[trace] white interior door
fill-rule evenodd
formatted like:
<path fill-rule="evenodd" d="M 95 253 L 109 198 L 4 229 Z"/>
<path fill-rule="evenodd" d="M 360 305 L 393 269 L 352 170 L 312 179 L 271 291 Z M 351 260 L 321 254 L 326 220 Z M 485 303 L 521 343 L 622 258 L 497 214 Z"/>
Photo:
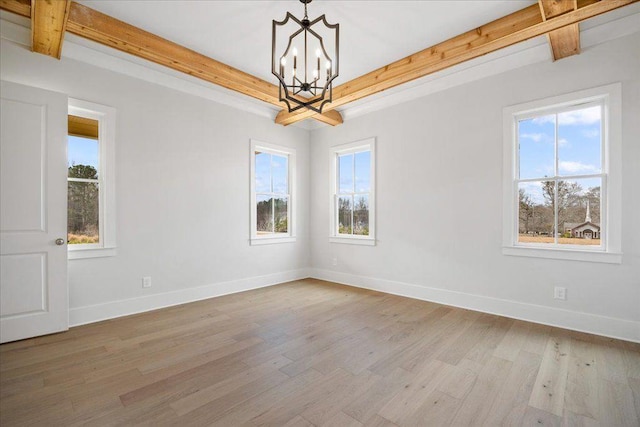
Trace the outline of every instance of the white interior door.
<path fill-rule="evenodd" d="M 66 235 L 67 221 L 66 145 L 67 133 L 67 95 L 2 81 L 0 93 L 0 264 L 0 343 L 61 331 L 68 329 L 68 300 Z"/>

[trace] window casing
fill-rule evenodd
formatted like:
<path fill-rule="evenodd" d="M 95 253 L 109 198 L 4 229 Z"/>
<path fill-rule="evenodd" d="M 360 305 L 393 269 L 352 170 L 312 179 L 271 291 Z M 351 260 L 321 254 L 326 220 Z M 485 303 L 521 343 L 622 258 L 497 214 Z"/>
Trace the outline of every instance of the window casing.
<path fill-rule="evenodd" d="M 330 242 L 367 245 L 375 245 L 375 139 L 372 138 L 330 148 L 330 169 L 331 183 L 330 194 L 331 198 L 330 227 Z"/>
<path fill-rule="evenodd" d="M 296 200 L 295 191 L 296 149 L 251 140 L 251 174 L 250 178 L 251 196 L 251 245 L 295 242 L 295 204 Z"/>
<path fill-rule="evenodd" d="M 69 98 L 68 115 L 97 122 L 97 138 L 70 133 L 68 147 L 69 164 L 68 217 L 69 230 L 68 259 L 76 259 L 112 256 L 116 254 L 115 207 L 115 178 L 114 174 L 115 156 L 115 109 L 95 103 Z M 91 198 L 91 209 L 98 211 L 90 213 L 92 223 L 90 235 L 72 236 L 73 215 L 76 210 L 86 208 L 87 197 Z M 91 161 L 76 160 L 88 151 L 80 147 L 73 149 L 71 143 L 76 147 L 93 142 L 97 152 L 90 155 Z M 77 168 L 83 168 L 97 173 L 87 174 Z"/>
<path fill-rule="evenodd" d="M 616 84 L 504 108 L 504 155 L 503 216 L 504 220 L 503 254 L 510 255 L 616 263 L 621 263 L 620 242 L 621 165 L 620 156 L 621 137 L 620 116 L 620 85 Z"/>

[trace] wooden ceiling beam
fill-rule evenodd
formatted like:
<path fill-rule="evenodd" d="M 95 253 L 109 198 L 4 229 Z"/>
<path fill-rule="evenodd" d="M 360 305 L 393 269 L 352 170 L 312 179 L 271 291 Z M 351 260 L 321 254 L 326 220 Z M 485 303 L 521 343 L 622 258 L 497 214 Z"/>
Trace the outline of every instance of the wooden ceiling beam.
<path fill-rule="evenodd" d="M 338 125 L 343 123 L 343 119 L 341 114 L 335 110 L 330 110 L 326 111 L 323 111 L 323 113 L 314 115 L 313 118 L 321 122 L 334 126 Z"/>
<path fill-rule="evenodd" d="M 31 17 L 31 0 L 0 0 L 0 9 L 6 10 L 13 13 L 29 18 Z"/>
<path fill-rule="evenodd" d="M 70 2 L 66 30 L 79 36 L 167 67 L 255 98 L 281 108 L 285 104 L 279 101 L 278 86 L 272 84 L 194 51 L 133 26 L 75 2 Z M 27 5 L 24 0 L 0 0 L 0 8 L 28 17 L 31 15 L 33 7 Z M 339 112 L 334 111 L 314 117 L 318 121 L 332 125 L 336 125 L 344 122 Z"/>
<path fill-rule="evenodd" d="M 98 120 L 82 117 L 72 115 L 68 115 L 68 133 L 69 135 L 93 139 L 99 139 L 99 122 Z"/>
<path fill-rule="evenodd" d="M 411 81 L 526 40 L 533 38 L 639 1 L 640 0 L 609 0 L 603 1 L 579 0 L 577 9 L 544 21 L 538 5 L 533 5 L 443 42 L 392 63 L 334 88 L 333 102 L 324 106 L 325 112 L 348 103 Z M 314 111 L 302 110 L 290 113 L 283 109 L 276 118 L 276 123 L 288 125 L 314 116 Z"/>
<path fill-rule="evenodd" d="M 325 112 L 321 115 L 309 110 L 299 110 L 295 112 L 281 111 L 276 118 L 276 123 L 287 125 L 309 118 L 333 125 L 342 123 L 342 116 L 334 109 L 348 103 L 481 56 L 534 37 L 560 30 L 575 31 L 566 29 L 584 20 L 636 2 L 640 0 L 563 0 L 572 4 L 573 9 L 565 12 L 553 12 L 562 0 L 539 0 L 540 4 L 528 7 L 378 69 L 334 88 L 333 102 L 324 107 Z M 280 107 L 277 86 L 169 41 L 79 4 L 71 1 L 67 30 L 77 35 L 188 74 Z M 0 0 L 0 8 L 28 17 L 32 14 L 29 0 Z M 558 35 L 563 41 L 558 42 L 559 50 L 573 51 L 561 45 L 575 46 L 572 35 Z M 545 13 L 543 1 L 549 11 Z"/>
<path fill-rule="evenodd" d="M 66 25 L 70 8 L 71 0 L 33 0 L 30 13 L 31 21 L 31 45 L 32 51 L 56 58 L 60 60 Z"/>
<path fill-rule="evenodd" d="M 551 50 L 554 61 L 580 53 L 580 35 L 579 24 L 576 23 L 547 33 L 547 37 Z M 544 21 L 578 9 L 578 5 L 577 0 L 538 0 L 539 5 L 542 17 Z"/>
<path fill-rule="evenodd" d="M 278 87 L 261 79 L 184 47 L 72 1 L 71 11 L 67 28 L 69 32 L 116 49 L 151 61 L 263 101 L 279 107 L 285 105 L 279 100 Z M 342 123 L 342 117 L 337 113 L 316 118 L 325 123 L 334 125 Z"/>

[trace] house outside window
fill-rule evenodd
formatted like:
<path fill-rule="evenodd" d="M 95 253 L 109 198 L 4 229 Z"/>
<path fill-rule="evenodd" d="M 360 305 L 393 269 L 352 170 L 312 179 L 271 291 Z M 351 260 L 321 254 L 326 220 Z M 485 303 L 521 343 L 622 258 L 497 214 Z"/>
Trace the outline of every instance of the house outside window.
<path fill-rule="evenodd" d="M 330 241 L 336 243 L 345 243 L 369 245 L 375 245 L 375 139 L 369 139 L 330 148 L 331 190 L 331 202 Z"/>
<path fill-rule="evenodd" d="M 504 209 L 505 227 L 503 235 L 503 254 L 621 263 L 620 244 L 620 84 L 604 87 L 506 108 L 504 114 L 505 131 L 504 156 Z"/>
<path fill-rule="evenodd" d="M 296 158 L 295 149 L 252 140 L 251 145 L 251 237 L 250 241 L 252 245 L 295 242 L 295 168 Z"/>

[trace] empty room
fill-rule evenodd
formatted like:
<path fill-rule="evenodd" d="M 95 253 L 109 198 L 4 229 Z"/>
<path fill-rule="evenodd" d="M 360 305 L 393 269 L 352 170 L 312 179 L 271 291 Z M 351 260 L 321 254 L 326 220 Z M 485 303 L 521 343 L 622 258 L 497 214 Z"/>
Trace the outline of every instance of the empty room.
<path fill-rule="evenodd" d="M 563 426 L 640 427 L 640 1 L 634 0 L 127 0 L 0 0 L 0 426 L 148 425 L 153 426 Z"/>

